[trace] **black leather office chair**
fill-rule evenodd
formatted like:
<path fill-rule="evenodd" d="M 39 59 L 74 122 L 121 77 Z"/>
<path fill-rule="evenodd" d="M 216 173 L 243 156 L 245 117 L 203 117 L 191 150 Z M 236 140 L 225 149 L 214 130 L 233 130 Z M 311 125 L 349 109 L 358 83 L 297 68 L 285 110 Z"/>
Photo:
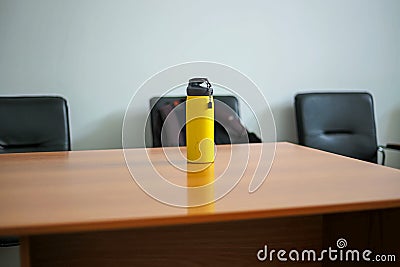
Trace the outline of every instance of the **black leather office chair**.
<path fill-rule="evenodd" d="M 370 162 L 377 163 L 377 151 L 383 152 L 383 156 L 382 160 L 384 165 L 385 154 L 382 147 L 378 147 L 376 133 L 373 100 L 372 95 L 366 92 L 345 92 L 343 93 L 309 93 L 299 94 L 295 96 L 295 107 L 299 144 L 350 157 Z"/>
<path fill-rule="evenodd" d="M 61 151 L 70 150 L 70 136 L 68 110 L 67 102 L 63 97 L 49 96 L 26 96 L 22 97 L 0 97 L 0 153 L 36 152 L 43 151 Z M 0 246 L 11 246 L 18 245 L 19 241 L 17 237 L 0 237 Z"/>
<path fill-rule="evenodd" d="M 150 99 L 150 120 L 152 133 L 152 137 L 153 147 L 161 147 L 161 130 L 163 125 L 164 119 L 160 111 L 164 107 L 169 104 L 177 105 L 185 101 L 187 97 L 154 97 Z M 230 139 L 228 133 L 222 125 L 216 121 L 214 127 L 214 140 L 216 144 L 230 144 Z M 234 96 L 214 96 L 214 99 L 220 101 L 224 103 L 228 106 L 236 113 L 238 117 L 240 116 L 239 105 L 238 99 Z M 257 136 L 252 133 L 247 133 L 249 142 L 262 142 Z M 215 106 L 215 113 L 219 112 L 218 111 L 218 105 Z"/>

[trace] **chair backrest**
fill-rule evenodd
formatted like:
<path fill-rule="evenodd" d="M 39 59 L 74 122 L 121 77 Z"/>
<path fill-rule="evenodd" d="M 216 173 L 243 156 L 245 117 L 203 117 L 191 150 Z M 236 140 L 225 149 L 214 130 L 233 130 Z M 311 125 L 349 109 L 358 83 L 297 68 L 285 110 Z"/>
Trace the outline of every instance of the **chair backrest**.
<path fill-rule="evenodd" d="M 59 151 L 70 150 L 70 136 L 68 110 L 67 102 L 63 97 L 49 96 L 25 96 L 21 97 L 0 97 L 0 153 L 30 152 L 49 151 Z"/>
<path fill-rule="evenodd" d="M 150 99 L 150 119 L 152 135 L 153 147 L 161 147 L 161 132 L 163 121 L 160 112 L 160 108 L 168 104 L 176 102 L 179 103 L 184 102 L 187 98 L 184 96 L 178 96 L 176 97 L 154 97 Z M 215 144 L 227 144 L 229 139 L 228 134 L 224 127 L 217 122 L 216 121 L 214 126 L 215 140 Z M 239 104 L 238 99 L 234 96 L 214 96 L 214 99 L 218 100 L 224 103 L 230 107 L 238 116 L 240 115 L 239 108 Z M 216 109 L 215 112 L 219 112 Z"/>
<path fill-rule="evenodd" d="M 299 94 L 295 96 L 295 107 L 299 144 L 355 158 L 376 163 L 377 161 L 377 143 L 373 103 L 373 99 L 371 95 L 365 92 L 354 92 L 350 93 L 311 93 Z"/>

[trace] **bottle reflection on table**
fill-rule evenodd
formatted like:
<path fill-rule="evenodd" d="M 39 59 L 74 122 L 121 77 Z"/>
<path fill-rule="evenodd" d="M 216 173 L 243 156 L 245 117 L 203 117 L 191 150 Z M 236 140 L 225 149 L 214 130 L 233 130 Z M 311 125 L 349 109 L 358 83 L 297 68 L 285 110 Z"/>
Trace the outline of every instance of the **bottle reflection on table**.
<path fill-rule="evenodd" d="M 203 164 L 193 163 L 187 163 L 187 186 L 190 187 L 196 188 L 196 190 L 192 190 L 188 189 L 188 214 L 195 215 L 206 213 L 210 213 L 214 212 L 214 202 L 215 198 L 214 189 L 214 163 L 207 163 Z"/>

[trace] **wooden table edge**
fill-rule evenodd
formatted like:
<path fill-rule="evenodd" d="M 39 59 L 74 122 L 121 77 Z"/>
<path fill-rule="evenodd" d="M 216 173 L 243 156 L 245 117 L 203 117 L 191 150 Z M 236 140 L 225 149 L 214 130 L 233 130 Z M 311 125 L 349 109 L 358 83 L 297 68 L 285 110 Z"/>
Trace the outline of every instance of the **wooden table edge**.
<path fill-rule="evenodd" d="M 257 219 L 278 218 L 296 216 L 320 215 L 324 214 L 362 211 L 386 208 L 400 208 L 400 200 L 385 200 L 385 201 L 350 203 L 304 207 L 287 208 L 285 209 L 258 210 L 242 212 L 223 213 L 217 214 L 204 214 L 184 216 L 163 217 L 136 219 L 114 219 L 92 222 L 84 222 L 68 223 L 49 225 L 43 225 L 14 227 L 4 228 L 0 229 L 0 235 L 11 235 L 24 236 L 48 234 L 56 234 L 79 232 L 107 231 L 137 228 L 168 226 L 187 224 L 195 224 Z"/>

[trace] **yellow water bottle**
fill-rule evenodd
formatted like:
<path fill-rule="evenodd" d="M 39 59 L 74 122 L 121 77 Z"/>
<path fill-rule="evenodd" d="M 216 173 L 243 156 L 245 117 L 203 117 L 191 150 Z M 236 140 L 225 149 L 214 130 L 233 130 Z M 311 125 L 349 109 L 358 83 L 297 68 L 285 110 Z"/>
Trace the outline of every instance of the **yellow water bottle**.
<path fill-rule="evenodd" d="M 207 78 L 194 78 L 189 80 L 189 83 L 187 89 L 186 114 L 186 133 L 187 155 L 187 161 L 191 163 L 209 163 L 214 162 L 214 113 L 213 90 L 210 83 Z"/>

